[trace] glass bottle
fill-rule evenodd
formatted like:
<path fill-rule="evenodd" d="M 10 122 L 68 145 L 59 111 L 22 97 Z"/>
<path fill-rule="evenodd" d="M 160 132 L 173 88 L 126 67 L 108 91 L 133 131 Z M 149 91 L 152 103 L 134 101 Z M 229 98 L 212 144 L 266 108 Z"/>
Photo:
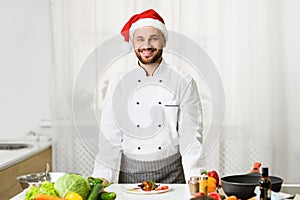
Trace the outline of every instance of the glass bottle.
<path fill-rule="evenodd" d="M 260 187 L 260 200 L 271 200 L 271 182 L 269 176 L 268 169 L 267 167 L 263 167 L 262 170 L 262 175 L 259 183 Z"/>
<path fill-rule="evenodd" d="M 199 191 L 205 195 L 208 195 L 208 176 L 206 175 L 202 175 L 201 178 L 199 187 Z"/>

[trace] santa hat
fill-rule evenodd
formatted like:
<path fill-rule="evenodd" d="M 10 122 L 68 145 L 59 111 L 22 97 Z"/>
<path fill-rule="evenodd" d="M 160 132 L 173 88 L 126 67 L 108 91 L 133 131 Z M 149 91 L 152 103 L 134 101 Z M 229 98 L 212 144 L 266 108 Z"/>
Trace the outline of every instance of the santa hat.
<path fill-rule="evenodd" d="M 146 26 L 151 26 L 156 28 L 160 30 L 163 34 L 166 40 L 167 40 L 168 36 L 168 33 L 163 19 L 157 12 L 152 9 L 150 9 L 138 14 L 136 14 L 130 18 L 128 22 L 126 23 L 121 31 L 121 33 L 124 37 L 125 42 L 129 42 L 129 39 L 133 37 L 133 32 L 139 28 Z"/>

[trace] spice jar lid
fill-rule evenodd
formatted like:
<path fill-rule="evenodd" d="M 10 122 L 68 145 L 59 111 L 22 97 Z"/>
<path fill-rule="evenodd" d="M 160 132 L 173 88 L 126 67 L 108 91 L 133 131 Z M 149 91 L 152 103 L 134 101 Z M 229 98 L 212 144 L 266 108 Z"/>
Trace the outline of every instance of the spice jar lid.
<path fill-rule="evenodd" d="M 191 175 L 190 180 L 191 183 L 195 183 L 199 181 L 200 179 L 200 177 L 196 176 L 192 176 Z"/>

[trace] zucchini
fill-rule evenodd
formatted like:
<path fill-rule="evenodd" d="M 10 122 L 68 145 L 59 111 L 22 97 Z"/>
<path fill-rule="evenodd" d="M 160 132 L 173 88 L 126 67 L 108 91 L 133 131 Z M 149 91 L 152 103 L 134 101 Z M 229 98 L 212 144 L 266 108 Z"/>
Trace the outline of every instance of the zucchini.
<path fill-rule="evenodd" d="M 88 200 L 97 200 L 99 193 L 101 193 L 103 189 L 103 185 L 100 183 L 96 183 L 92 189 L 87 199 Z"/>

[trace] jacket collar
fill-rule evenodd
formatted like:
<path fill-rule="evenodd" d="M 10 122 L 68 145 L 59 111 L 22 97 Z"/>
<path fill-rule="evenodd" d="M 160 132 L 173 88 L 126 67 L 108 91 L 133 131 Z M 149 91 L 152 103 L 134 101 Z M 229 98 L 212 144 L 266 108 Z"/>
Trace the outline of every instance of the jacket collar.
<path fill-rule="evenodd" d="M 160 74 L 163 70 L 163 69 L 166 64 L 165 60 L 163 58 L 162 60 L 155 70 L 154 71 L 152 75 L 152 76 L 156 76 Z M 139 65 L 139 62 L 137 65 L 140 70 L 145 74 L 147 74 L 146 70 L 142 67 Z"/>

